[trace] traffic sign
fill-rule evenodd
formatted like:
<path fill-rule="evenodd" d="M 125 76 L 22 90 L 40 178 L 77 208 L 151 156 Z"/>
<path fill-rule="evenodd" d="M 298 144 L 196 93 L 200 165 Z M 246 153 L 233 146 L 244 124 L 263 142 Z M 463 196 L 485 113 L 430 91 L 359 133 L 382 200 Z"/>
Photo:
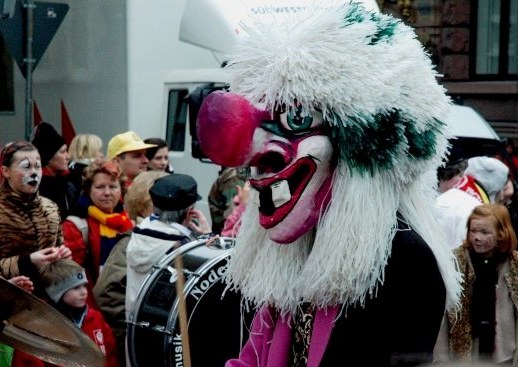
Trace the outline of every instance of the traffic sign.
<path fill-rule="evenodd" d="M 32 70 L 34 70 L 51 41 L 69 9 L 69 4 L 45 2 L 34 2 L 34 15 L 32 53 Z M 26 77 L 26 40 L 27 34 L 26 30 L 27 26 L 27 18 L 25 8 L 26 1 L 22 0 L 16 0 L 14 15 L 10 18 L 4 19 L 0 18 L 0 33 L 3 37 L 6 45 L 21 71 L 24 77 Z"/>

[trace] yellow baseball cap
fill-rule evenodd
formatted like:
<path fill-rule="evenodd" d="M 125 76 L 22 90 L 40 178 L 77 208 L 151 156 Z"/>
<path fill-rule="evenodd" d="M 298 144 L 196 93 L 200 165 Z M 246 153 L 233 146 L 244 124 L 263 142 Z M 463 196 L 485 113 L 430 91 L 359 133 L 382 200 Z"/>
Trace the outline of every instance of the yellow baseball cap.
<path fill-rule="evenodd" d="M 109 142 L 107 148 L 107 158 L 112 159 L 123 153 L 128 152 L 146 149 L 157 146 L 154 144 L 148 144 L 144 143 L 142 139 L 133 131 L 129 131 L 114 136 Z"/>

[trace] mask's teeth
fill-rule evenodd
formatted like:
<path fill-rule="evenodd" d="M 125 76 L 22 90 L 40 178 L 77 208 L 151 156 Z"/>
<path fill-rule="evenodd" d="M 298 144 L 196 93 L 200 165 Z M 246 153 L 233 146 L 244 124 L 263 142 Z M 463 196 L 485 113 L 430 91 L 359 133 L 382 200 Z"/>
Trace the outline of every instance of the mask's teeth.
<path fill-rule="evenodd" d="M 291 200 L 291 195 L 289 185 L 287 180 L 281 180 L 273 183 L 270 187 L 272 194 L 272 201 L 275 207 L 277 208 L 281 206 Z"/>

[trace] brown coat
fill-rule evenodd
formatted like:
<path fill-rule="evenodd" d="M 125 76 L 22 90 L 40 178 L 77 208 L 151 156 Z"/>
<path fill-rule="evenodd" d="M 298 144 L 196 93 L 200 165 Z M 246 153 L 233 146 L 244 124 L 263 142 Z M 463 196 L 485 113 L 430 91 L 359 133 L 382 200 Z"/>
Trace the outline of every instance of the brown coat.
<path fill-rule="evenodd" d="M 448 313 L 448 322 L 449 328 L 448 347 L 450 355 L 455 359 L 462 360 L 470 360 L 472 355 L 473 345 L 473 339 L 471 334 L 472 328 L 470 320 L 470 314 L 475 276 L 474 270 L 467 249 L 460 247 L 455 250 L 455 253 L 459 266 L 464 278 L 464 291 L 460 301 L 460 308 L 458 312 L 452 312 Z M 498 279 L 496 297 L 496 309 L 497 337 L 495 340 L 495 350 L 502 350 L 509 349 L 513 344 L 516 348 L 518 344 L 517 340 L 511 340 L 506 336 L 505 326 L 509 326 L 511 322 L 515 331 L 507 329 L 514 335 L 515 339 L 518 335 L 518 328 L 516 322 L 516 315 L 518 308 L 518 252 L 514 251 L 512 259 L 505 262 L 498 269 L 499 274 Z M 514 354 L 513 365 L 517 366 L 517 354 L 515 349 Z"/>
<path fill-rule="evenodd" d="M 0 192 L 0 275 L 6 278 L 20 275 L 34 276 L 31 267 L 28 257 L 31 253 L 44 248 L 55 246 L 63 245 L 63 238 L 60 226 L 60 218 L 57 205 L 48 199 L 37 195 L 23 198 L 11 190 L 7 183 Z"/>

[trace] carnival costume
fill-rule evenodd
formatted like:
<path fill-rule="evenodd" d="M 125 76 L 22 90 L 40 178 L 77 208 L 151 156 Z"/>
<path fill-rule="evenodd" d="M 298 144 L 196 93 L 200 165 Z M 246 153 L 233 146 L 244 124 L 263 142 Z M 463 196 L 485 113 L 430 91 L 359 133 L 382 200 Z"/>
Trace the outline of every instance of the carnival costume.
<path fill-rule="evenodd" d="M 225 166 L 251 166 L 251 193 L 226 276 L 228 287 L 241 291 L 245 300 L 259 307 L 248 341 L 238 359 L 229 361 L 226 366 L 329 366 L 344 365 L 407 366 L 431 362 L 433 349 L 445 308 L 456 305 L 460 293 L 459 278 L 452 255 L 446 248 L 434 211 L 436 170 L 444 156 L 448 134 L 444 123 L 450 103 L 438 82 L 430 61 L 410 28 L 390 16 L 366 11 L 360 4 L 348 3 L 304 8 L 278 15 L 256 15 L 244 28 L 247 33 L 230 58 L 226 68 L 230 79 L 230 92 L 212 92 L 204 102 L 198 116 L 198 136 L 203 152 L 216 163 Z"/>
<path fill-rule="evenodd" d="M 37 194 L 25 195 L 14 192 L 6 181 L 0 189 L 0 275 L 8 279 L 20 275 L 29 276 L 36 284 L 36 294 L 40 296 L 38 270 L 32 263 L 30 259 L 30 254 L 43 248 L 63 246 L 63 235 L 61 230 L 59 213 L 56 204 L 50 200 Z"/>

